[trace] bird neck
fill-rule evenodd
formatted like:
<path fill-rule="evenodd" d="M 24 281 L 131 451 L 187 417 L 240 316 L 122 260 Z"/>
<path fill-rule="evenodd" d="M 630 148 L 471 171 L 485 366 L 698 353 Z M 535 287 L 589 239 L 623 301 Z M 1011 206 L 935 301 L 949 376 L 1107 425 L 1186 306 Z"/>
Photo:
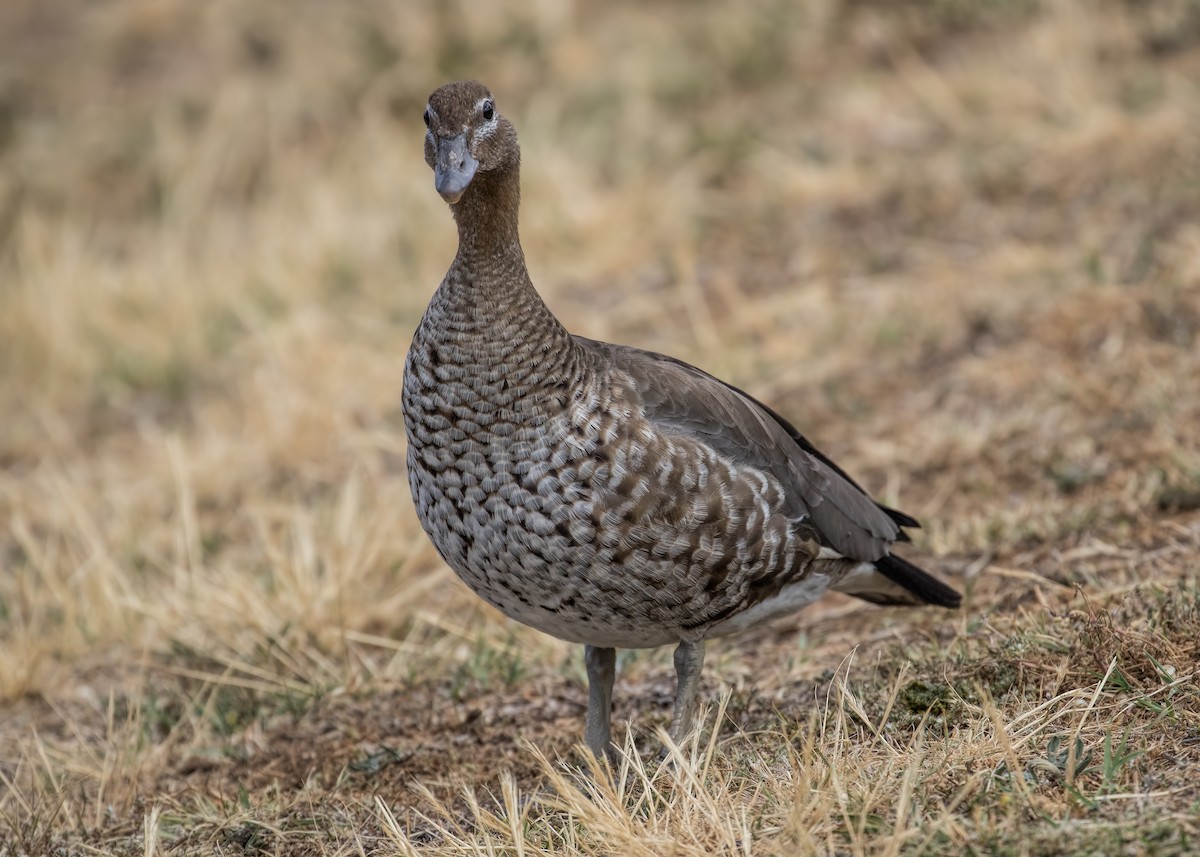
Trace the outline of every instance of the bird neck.
<path fill-rule="evenodd" d="M 454 319 L 454 339 L 487 344 L 501 365 L 518 353 L 535 362 L 572 362 L 575 349 L 573 339 L 541 299 L 530 279 L 518 235 L 519 169 L 516 164 L 479 173 L 463 197 L 451 208 L 460 234 L 458 252 L 439 293 L 437 304 Z"/>
<path fill-rule="evenodd" d="M 466 261 L 497 261 L 503 259 L 516 259 L 525 267 L 519 239 L 518 224 L 520 197 L 519 162 L 509 165 L 479 172 L 459 202 L 450 208 L 457 225 L 459 237 L 458 257 Z"/>

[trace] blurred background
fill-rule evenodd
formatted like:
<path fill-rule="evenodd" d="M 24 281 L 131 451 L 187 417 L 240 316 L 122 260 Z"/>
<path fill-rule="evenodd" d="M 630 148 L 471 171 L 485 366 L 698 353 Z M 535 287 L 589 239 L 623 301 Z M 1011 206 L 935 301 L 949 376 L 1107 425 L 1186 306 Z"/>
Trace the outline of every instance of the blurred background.
<path fill-rule="evenodd" d="M 504 675 L 579 676 L 573 651 L 486 611 L 441 563 L 415 523 L 405 479 L 399 386 L 409 337 L 454 253 L 455 231 L 422 157 L 424 100 L 436 85 L 462 76 L 484 80 L 519 131 L 523 149 L 522 237 L 535 284 L 572 331 L 670 353 L 740 385 L 780 410 L 875 493 L 926 521 L 910 556 L 971 590 L 974 612 L 1022 603 L 1021 574 L 1108 591 L 1152 574 L 1171 580 L 1186 570 L 1162 545 L 1196 535 L 1200 480 L 1200 5 L 1194 0 L 748 0 L 744 2 L 275 2 L 239 0 L 8 0 L 0 5 L 0 667 L 3 758 L 13 759 L 44 695 L 86 712 L 123 687 L 175 704 L 162 676 L 237 676 L 215 727 L 233 732 L 259 715 L 257 692 L 360 687 L 373 681 L 504 682 Z M 842 646 L 869 609 L 833 599 L 825 637 Z M 750 674 L 752 653 L 734 647 L 723 676 Z M 999 572 L 965 580 L 989 561 Z"/>

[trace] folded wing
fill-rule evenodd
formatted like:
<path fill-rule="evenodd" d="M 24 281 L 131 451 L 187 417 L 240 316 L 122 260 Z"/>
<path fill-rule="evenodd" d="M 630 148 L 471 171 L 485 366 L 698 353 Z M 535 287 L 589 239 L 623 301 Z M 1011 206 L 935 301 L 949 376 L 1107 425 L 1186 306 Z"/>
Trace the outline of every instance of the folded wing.
<path fill-rule="evenodd" d="M 769 471 L 787 489 L 785 514 L 796 519 L 807 517 L 829 546 L 845 557 L 871 563 L 887 555 L 892 543 L 907 539 L 900 526 L 919 526 L 910 516 L 880 506 L 835 464 L 821 454 L 786 420 L 747 394 L 686 363 L 657 353 L 576 337 L 585 349 L 604 354 L 602 359 L 630 374 L 645 410 L 645 416 L 664 431 L 685 434 L 702 442 L 729 459 Z"/>

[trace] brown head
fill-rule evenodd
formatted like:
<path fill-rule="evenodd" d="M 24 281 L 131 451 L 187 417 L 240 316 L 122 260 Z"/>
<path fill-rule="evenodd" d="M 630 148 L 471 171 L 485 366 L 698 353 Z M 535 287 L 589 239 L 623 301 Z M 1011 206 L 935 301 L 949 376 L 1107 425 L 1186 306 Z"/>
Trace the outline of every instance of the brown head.
<path fill-rule="evenodd" d="M 497 109 L 492 95 L 484 85 L 476 81 L 460 81 L 443 85 L 431 94 L 423 117 L 427 128 L 425 140 L 425 159 L 435 174 L 435 186 L 441 196 L 452 205 L 457 204 L 478 174 L 518 166 L 520 154 L 515 128 Z"/>

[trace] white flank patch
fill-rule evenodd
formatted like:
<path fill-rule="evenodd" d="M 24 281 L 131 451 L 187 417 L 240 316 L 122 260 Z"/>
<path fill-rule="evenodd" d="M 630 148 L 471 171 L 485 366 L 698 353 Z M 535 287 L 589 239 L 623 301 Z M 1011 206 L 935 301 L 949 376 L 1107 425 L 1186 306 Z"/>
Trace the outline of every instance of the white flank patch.
<path fill-rule="evenodd" d="M 901 586 L 888 579 L 871 563 L 860 563 L 852 568 L 835 584 L 831 588 L 836 591 L 848 594 L 863 593 L 873 593 L 898 597 L 904 600 L 912 600 L 913 596 Z"/>
<path fill-rule="evenodd" d="M 831 577 L 823 574 L 811 574 L 800 581 L 787 585 L 777 594 L 733 616 L 712 628 L 706 636 L 713 637 L 737 633 L 781 616 L 792 614 L 814 601 L 827 591 L 831 582 Z"/>

